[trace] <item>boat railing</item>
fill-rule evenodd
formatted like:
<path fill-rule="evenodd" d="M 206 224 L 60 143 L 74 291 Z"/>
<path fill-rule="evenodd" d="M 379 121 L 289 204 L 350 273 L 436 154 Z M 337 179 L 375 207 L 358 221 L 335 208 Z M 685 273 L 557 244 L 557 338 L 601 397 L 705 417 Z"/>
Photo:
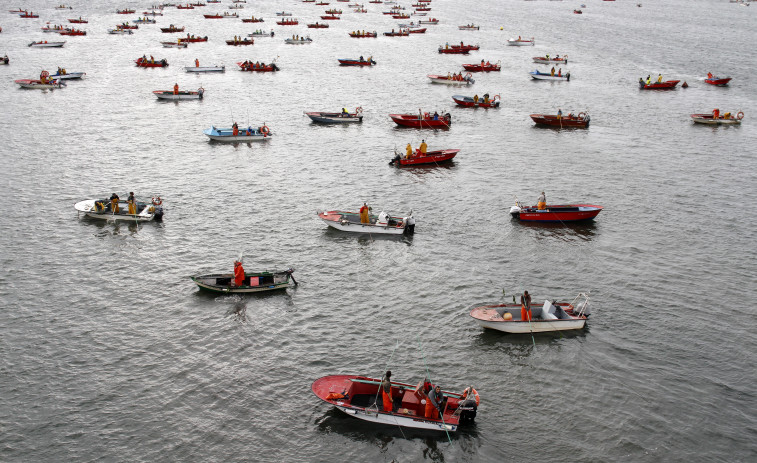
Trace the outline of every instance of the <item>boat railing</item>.
<path fill-rule="evenodd" d="M 580 310 L 575 314 L 578 316 L 584 315 L 589 306 L 589 293 L 580 292 L 569 305 L 573 309 L 580 306 Z"/>

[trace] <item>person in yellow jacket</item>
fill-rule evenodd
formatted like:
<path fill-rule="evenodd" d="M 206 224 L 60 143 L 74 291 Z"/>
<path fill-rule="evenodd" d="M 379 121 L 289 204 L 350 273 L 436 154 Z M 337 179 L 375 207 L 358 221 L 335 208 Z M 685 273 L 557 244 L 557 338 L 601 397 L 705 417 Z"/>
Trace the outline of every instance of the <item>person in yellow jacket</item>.
<path fill-rule="evenodd" d="M 410 159 L 412 156 L 412 147 L 411 143 L 408 143 L 406 147 L 406 159 Z"/>
<path fill-rule="evenodd" d="M 545 193 L 546 192 L 542 191 L 541 194 L 538 199 L 537 204 L 537 209 L 542 210 L 546 209 L 546 198 Z"/>
<path fill-rule="evenodd" d="M 361 223 L 365 224 L 370 223 L 369 211 L 370 209 L 365 202 L 364 204 L 360 209 L 360 217 Z"/>
<path fill-rule="evenodd" d="M 658 76 L 657 83 L 662 83 L 662 76 L 660 73 Z"/>
<path fill-rule="evenodd" d="M 427 150 L 427 145 L 424 139 L 422 142 L 419 149 L 420 151 L 421 156 L 426 156 Z"/>

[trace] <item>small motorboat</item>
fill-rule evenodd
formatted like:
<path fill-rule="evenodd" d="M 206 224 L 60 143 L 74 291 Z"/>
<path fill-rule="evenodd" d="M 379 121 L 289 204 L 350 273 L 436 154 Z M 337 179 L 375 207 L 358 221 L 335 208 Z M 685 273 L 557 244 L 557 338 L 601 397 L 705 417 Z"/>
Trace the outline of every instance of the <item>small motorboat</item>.
<path fill-rule="evenodd" d="M 340 124 L 345 123 L 362 122 L 363 117 L 362 112 L 363 112 L 362 107 L 358 107 L 354 113 L 350 113 L 345 110 L 342 112 L 304 112 L 314 123 L 336 123 Z"/>
<path fill-rule="evenodd" d="M 119 199 L 112 200 L 108 199 L 104 199 L 100 200 L 92 199 L 81 201 L 74 205 L 75 209 L 87 217 L 111 221 L 127 221 L 136 222 L 161 221 L 164 213 L 162 206 L 162 199 L 159 197 L 155 197 L 149 202 L 144 202 L 136 201 L 134 213 L 129 213 L 129 206 L 128 201 Z"/>
<path fill-rule="evenodd" d="M 377 32 L 375 31 L 371 32 L 359 31 L 354 31 L 349 33 L 349 36 L 355 38 L 376 38 L 377 36 Z"/>
<path fill-rule="evenodd" d="M 260 29 L 253 32 L 247 35 L 250 37 L 274 37 L 274 33 L 272 29 L 270 32 L 266 32 Z"/>
<path fill-rule="evenodd" d="M 649 84 L 645 83 L 640 77 L 639 81 L 639 85 L 640 89 L 644 89 L 645 90 L 649 89 L 656 90 L 667 90 L 674 89 L 681 80 L 674 80 L 659 82 L 650 82 Z"/>
<path fill-rule="evenodd" d="M 330 227 L 334 228 L 341 231 L 357 233 L 395 235 L 410 235 L 414 234 L 415 221 L 412 215 L 412 210 L 406 217 L 399 217 L 389 216 L 386 212 L 382 211 L 377 215 L 369 214 L 369 221 L 362 224 L 359 212 L 337 211 L 324 211 L 318 213 L 319 218 Z"/>
<path fill-rule="evenodd" d="M 204 88 L 200 87 L 197 91 L 175 91 L 171 90 L 165 91 L 160 90 L 152 91 L 158 99 L 165 100 L 190 100 L 203 99 L 204 93 Z"/>
<path fill-rule="evenodd" d="M 471 31 L 476 30 L 476 31 L 480 30 L 480 26 L 478 26 L 471 24 L 467 24 L 469 25 L 464 25 L 458 26 L 458 29 L 461 30 L 469 30 Z"/>
<path fill-rule="evenodd" d="M 194 43 L 205 42 L 209 41 L 207 36 L 202 37 L 196 36 L 190 36 L 188 33 L 187 37 L 183 37 L 176 39 L 181 42 Z"/>
<path fill-rule="evenodd" d="M 177 5 L 177 9 L 192 9 L 196 8 L 192 5 L 188 4 L 184 5 Z"/>
<path fill-rule="evenodd" d="M 341 66 L 372 66 L 378 63 L 372 59 L 372 56 L 365 60 L 362 56 L 357 59 L 338 59 Z"/>
<path fill-rule="evenodd" d="M 383 34 L 384 36 L 393 37 L 400 37 L 409 36 L 410 34 L 409 30 L 408 29 L 404 29 L 404 30 L 400 29 L 400 30 L 395 32 L 393 29 L 391 32 L 384 32 Z"/>
<path fill-rule="evenodd" d="M 56 80 L 69 80 L 80 79 L 87 73 L 83 72 L 69 72 L 64 69 L 60 69 L 54 74 L 50 75 L 50 78 Z"/>
<path fill-rule="evenodd" d="M 65 27 L 61 25 L 57 25 L 49 26 L 50 25 L 43 27 L 42 26 L 41 31 L 46 33 L 49 32 L 53 32 L 58 33 L 72 30 L 71 28 Z"/>
<path fill-rule="evenodd" d="M 520 36 L 516 39 L 512 38 L 507 40 L 507 44 L 510 46 L 531 46 L 535 45 L 535 41 L 533 37 L 530 40 L 526 39 L 522 39 Z"/>
<path fill-rule="evenodd" d="M 184 32 L 185 28 L 186 27 L 177 27 L 173 25 L 172 25 L 167 28 L 161 28 L 162 33 L 167 33 Z"/>
<path fill-rule="evenodd" d="M 119 14 L 131 14 L 135 13 L 136 10 L 132 9 L 126 9 L 122 10 L 116 10 L 116 13 Z"/>
<path fill-rule="evenodd" d="M 332 9 L 325 10 L 325 13 L 331 15 L 340 15 L 344 12 L 340 9 L 330 8 Z"/>
<path fill-rule="evenodd" d="M 135 32 L 129 29 L 115 28 L 117 29 L 108 29 L 108 34 L 115 35 L 131 35 Z"/>
<path fill-rule="evenodd" d="M 204 14 L 203 16 L 207 19 L 215 19 L 228 18 L 226 19 L 235 18 L 239 18 L 239 17 L 238 13 L 234 12 L 234 13 L 225 12 L 222 14 Z"/>
<path fill-rule="evenodd" d="M 740 125 L 745 114 L 740 110 L 735 116 L 731 113 L 727 112 L 721 115 L 719 109 L 715 109 L 709 114 L 691 114 L 692 121 L 699 124 L 716 125 Z"/>
<path fill-rule="evenodd" d="M 135 20 L 133 20 L 133 23 L 138 24 L 155 24 L 158 22 L 154 19 L 152 19 L 145 17 L 143 18 L 139 18 Z"/>
<path fill-rule="evenodd" d="M 309 37 L 301 37 L 297 38 L 287 38 L 283 41 L 288 44 L 309 44 L 313 42 L 313 40 Z"/>
<path fill-rule="evenodd" d="M 600 213 L 603 208 L 602 206 L 585 204 L 563 205 L 546 205 L 544 209 L 540 209 L 536 206 L 525 206 L 516 200 L 516 205 L 511 207 L 509 212 L 512 217 L 521 221 L 538 222 L 574 222 L 579 221 L 592 220 Z"/>
<path fill-rule="evenodd" d="M 468 54 L 469 51 L 480 50 L 480 45 L 465 45 L 462 41 L 459 45 L 453 45 L 445 44 L 444 48 L 441 45 L 438 49 L 439 53 L 458 54 Z"/>
<path fill-rule="evenodd" d="M 162 46 L 165 48 L 186 48 L 188 47 L 188 43 L 177 40 L 178 41 L 172 42 L 161 42 Z"/>
<path fill-rule="evenodd" d="M 581 293 L 570 303 L 560 303 L 548 300 L 540 307 L 532 305 L 530 317 L 523 318 L 521 310 L 521 304 L 508 304 L 488 305 L 477 307 L 471 310 L 470 315 L 478 324 L 485 328 L 516 334 L 542 333 L 583 329 L 590 314 L 589 296 L 585 293 Z"/>
<path fill-rule="evenodd" d="M 575 14 L 581 14 L 583 13 L 581 9 L 574 9 L 573 12 Z"/>
<path fill-rule="evenodd" d="M 472 387 L 466 388 L 462 394 L 441 390 L 444 399 L 441 412 L 426 418 L 426 405 L 427 395 L 434 386 L 422 379 L 417 385 L 391 381 L 389 396 L 392 400 L 391 411 L 384 411 L 384 395 L 380 390 L 382 379 L 353 375 L 332 375 L 322 377 L 313 382 L 311 389 L 317 397 L 349 415 L 362 420 L 394 427 L 396 426 L 437 431 L 454 432 L 461 426 L 473 424 L 480 401 L 478 393 Z"/>
<path fill-rule="evenodd" d="M 476 95 L 472 97 L 460 95 L 453 95 L 452 98 L 457 105 L 464 107 L 498 108 L 500 104 L 500 95 L 495 95 L 490 100 L 488 92 L 481 99 Z"/>
<path fill-rule="evenodd" d="M 419 24 L 438 25 L 439 21 L 437 20 L 439 19 L 433 18 L 429 20 L 419 20 L 418 22 Z"/>
<path fill-rule="evenodd" d="M 221 72 L 225 72 L 225 64 L 220 66 L 188 66 L 184 67 L 186 72 L 197 73 Z"/>
<path fill-rule="evenodd" d="M 733 79 L 730 77 L 721 77 L 715 76 L 709 72 L 707 78 L 705 79 L 705 83 L 716 86 L 725 86 Z"/>
<path fill-rule="evenodd" d="M 323 20 L 339 20 L 341 19 L 340 16 L 334 15 L 323 15 L 319 17 Z"/>
<path fill-rule="evenodd" d="M 449 85 L 471 85 L 475 83 L 475 81 L 472 77 L 470 73 L 465 74 L 467 75 L 461 77 L 457 76 L 449 75 L 446 76 L 442 75 L 426 75 L 431 81 L 433 83 Z"/>
<path fill-rule="evenodd" d="M 256 272 L 245 272 L 245 276 L 242 285 L 238 286 L 234 285 L 235 276 L 233 273 L 223 274 L 212 274 L 191 276 L 192 281 L 197 284 L 200 289 L 216 293 L 235 293 L 240 294 L 279 290 L 284 290 L 292 286 L 298 284 L 292 275 L 294 269 L 290 268 L 286 270 L 279 270 Z"/>
<path fill-rule="evenodd" d="M 68 19 L 68 21 L 69 23 L 84 24 L 88 23 L 88 21 L 82 18 L 77 18 L 79 19 L 73 18 L 75 19 Z"/>
<path fill-rule="evenodd" d="M 59 80 L 48 80 L 44 81 L 37 79 L 18 79 L 13 82 L 17 84 L 22 88 L 29 89 L 52 89 L 61 88 L 67 85 Z"/>
<path fill-rule="evenodd" d="M 70 6 L 60 5 L 58 6 L 57 6 L 54 8 L 59 10 L 63 9 L 72 9 L 74 8 Z"/>
<path fill-rule="evenodd" d="M 168 67 L 168 63 L 166 59 L 156 60 L 153 59 L 149 60 L 144 57 L 141 57 L 134 61 L 137 67 L 146 67 L 144 68 L 153 67 Z"/>
<path fill-rule="evenodd" d="M 553 57 L 548 55 L 541 57 L 533 57 L 533 61 L 538 64 L 561 64 L 566 65 L 568 62 L 568 55 L 564 55 L 561 57 L 557 55 Z"/>
<path fill-rule="evenodd" d="M 264 22 L 264 19 L 262 18 L 256 18 L 253 16 L 250 18 L 243 18 L 242 21 L 244 23 L 251 23 Z"/>
<path fill-rule="evenodd" d="M 136 30 L 140 27 L 136 25 L 129 25 L 127 21 L 127 23 L 123 23 L 119 25 L 116 26 L 117 28 L 122 29 L 132 30 Z"/>
<path fill-rule="evenodd" d="M 238 46 L 253 45 L 254 43 L 254 39 L 250 38 L 251 39 L 246 38 L 242 39 L 238 38 L 236 38 L 232 40 L 227 40 L 225 41 L 227 45 L 234 46 Z"/>
<path fill-rule="evenodd" d="M 20 13 L 19 16 L 21 18 L 25 18 L 29 19 L 34 18 L 39 18 L 39 15 L 32 12 L 22 12 L 24 13 Z"/>
<path fill-rule="evenodd" d="M 65 41 L 61 42 L 56 42 L 41 41 L 37 42 L 32 42 L 27 46 L 34 48 L 58 48 L 63 47 L 66 42 Z"/>
<path fill-rule="evenodd" d="M 443 150 L 428 151 L 423 156 L 418 149 L 410 158 L 408 158 L 395 150 L 395 157 L 390 161 L 389 165 L 402 166 L 428 164 L 437 164 L 452 160 L 460 150 L 458 149 L 447 149 Z"/>
<path fill-rule="evenodd" d="M 143 13 L 141 14 L 148 16 L 163 16 L 163 14 L 162 12 L 154 11 L 143 11 Z"/>
<path fill-rule="evenodd" d="M 331 27 L 327 24 L 323 24 L 316 22 L 317 23 L 307 24 L 308 29 L 309 28 L 317 28 L 315 29 L 322 28 L 327 28 Z"/>
<path fill-rule="evenodd" d="M 550 72 L 544 73 L 536 70 L 529 73 L 534 80 L 540 80 L 563 81 L 570 81 L 570 71 L 562 75 L 561 70 L 553 74 Z"/>
<path fill-rule="evenodd" d="M 8 65 L 9 63 L 9 59 L 7 55 L 4 55 L 4 56 L 0 58 L 0 65 Z"/>
<path fill-rule="evenodd" d="M 426 32 L 428 28 L 417 26 L 411 26 L 407 28 L 407 29 L 410 34 L 422 34 Z"/>
<path fill-rule="evenodd" d="M 558 115 L 532 114 L 530 116 L 535 123 L 539 125 L 544 125 L 556 127 L 588 128 L 590 121 L 590 116 L 584 112 L 581 112 L 576 115 L 570 113 L 564 116 L 560 114 Z"/>
<path fill-rule="evenodd" d="M 299 23 L 297 19 L 283 19 L 281 20 L 276 22 L 277 25 L 287 26 L 291 26 L 298 25 Z"/>
<path fill-rule="evenodd" d="M 406 127 L 418 128 L 422 129 L 429 128 L 433 129 L 440 128 L 449 128 L 451 124 L 451 115 L 447 113 L 437 118 L 427 112 L 420 114 L 390 114 L 389 117 L 398 125 Z"/>
<path fill-rule="evenodd" d="M 291 17 L 293 13 L 289 12 L 281 11 L 283 12 L 275 12 L 276 16 L 284 17 L 288 16 Z"/>
<path fill-rule="evenodd" d="M 484 62 L 482 59 L 482 62 L 478 64 L 462 64 L 463 68 L 467 71 L 472 72 L 484 72 L 501 71 L 501 61 L 496 62 L 498 63 L 492 64 L 489 62 Z"/>
<path fill-rule="evenodd" d="M 281 69 L 273 62 L 267 65 L 261 62 L 252 62 L 248 60 L 244 62 L 237 62 L 238 67 L 239 66 L 241 71 L 250 72 L 276 72 Z"/>
<path fill-rule="evenodd" d="M 69 30 L 60 31 L 58 35 L 67 36 L 86 36 L 87 32 L 83 30 L 75 29 L 71 29 Z"/>
<path fill-rule="evenodd" d="M 227 142 L 242 142 L 265 141 L 269 140 L 274 135 L 272 135 L 268 126 L 264 125 L 257 128 L 248 127 L 247 129 L 239 129 L 235 127 L 227 128 L 217 128 L 213 125 L 210 129 L 206 129 L 202 132 L 212 141 Z"/>

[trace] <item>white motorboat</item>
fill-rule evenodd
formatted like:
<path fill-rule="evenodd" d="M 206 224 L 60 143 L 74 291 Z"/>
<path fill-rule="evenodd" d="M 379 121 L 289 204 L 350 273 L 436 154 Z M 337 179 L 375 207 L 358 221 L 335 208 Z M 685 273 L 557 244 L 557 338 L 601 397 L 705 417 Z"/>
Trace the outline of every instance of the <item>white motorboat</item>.
<path fill-rule="evenodd" d="M 197 91 L 179 91 L 175 92 L 171 90 L 165 91 L 159 90 L 153 92 L 158 99 L 167 100 L 191 100 L 202 99 L 204 95 L 204 88 L 200 87 Z"/>
<path fill-rule="evenodd" d="M 22 88 L 31 89 L 50 89 L 61 88 L 67 85 L 59 80 L 49 80 L 43 83 L 41 80 L 25 79 L 20 79 L 13 81 L 17 84 Z"/>
<path fill-rule="evenodd" d="M 59 42 L 40 41 L 38 42 L 32 42 L 28 45 L 29 47 L 38 48 L 58 48 L 63 47 L 66 42 L 67 41 Z"/>
<path fill-rule="evenodd" d="M 563 55 L 561 58 L 560 55 L 557 55 L 553 57 L 546 56 L 540 57 L 533 57 L 533 60 L 535 63 L 542 64 L 565 65 L 568 64 L 568 55 Z"/>
<path fill-rule="evenodd" d="M 396 217 L 390 216 L 383 211 L 376 215 L 369 214 L 369 219 L 367 223 L 361 223 L 360 212 L 336 211 L 324 211 L 318 213 L 319 218 L 329 226 L 338 230 L 347 232 L 371 234 L 399 235 L 406 234 L 410 235 L 414 233 L 415 221 L 411 212 L 406 217 Z"/>
<path fill-rule="evenodd" d="M 242 142 L 265 141 L 269 140 L 274 135 L 272 135 L 268 126 L 264 125 L 257 128 L 248 127 L 247 129 L 243 128 L 237 129 L 235 134 L 234 127 L 228 128 L 216 128 L 214 125 L 202 132 L 213 141 L 226 142 Z"/>
<path fill-rule="evenodd" d="M 538 80 L 565 81 L 570 81 L 570 73 L 569 71 L 564 74 L 556 73 L 553 75 L 550 73 L 543 73 L 537 70 L 536 70 L 529 73 L 533 79 Z"/>
<path fill-rule="evenodd" d="M 126 200 L 119 200 L 112 201 L 108 199 L 97 200 L 91 199 L 78 202 L 74 206 L 76 210 L 88 217 L 111 221 L 126 221 L 137 222 L 158 221 L 162 220 L 163 214 L 162 201 L 160 197 L 154 197 L 150 203 L 137 201 L 135 207 L 135 213 L 130 214 L 128 204 Z"/>
<path fill-rule="evenodd" d="M 508 45 L 511 46 L 531 46 L 535 45 L 535 41 L 533 37 L 532 36 L 531 40 L 519 38 L 515 39 L 512 38 L 507 40 Z"/>
<path fill-rule="evenodd" d="M 520 304 L 507 304 L 480 306 L 471 310 L 470 316 L 482 327 L 510 333 L 517 333 L 521 334 L 551 332 L 583 329 L 590 314 L 589 294 L 579 293 L 571 303 L 562 303 L 546 300 L 542 307 L 531 307 L 531 321 L 522 317 Z"/>
<path fill-rule="evenodd" d="M 729 112 L 720 115 L 719 110 L 717 114 L 713 111 L 713 113 L 707 114 L 691 114 L 692 121 L 699 124 L 714 125 L 740 125 L 745 114 L 740 110 L 735 116 Z"/>
<path fill-rule="evenodd" d="M 185 42 L 178 41 L 174 42 L 161 42 L 162 46 L 165 48 L 187 48 L 188 46 L 188 42 Z"/>
<path fill-rule="evenodd" d="M 225 64 L 220 66 L 188 66 L 184 68 L 186 72 L 195 73 L 219 72 L 225 72 Z"/>
<path fill-rule="evenodd" d="M 307 44 L 312 43 L 313 40 L 309 37 L 301 37 L 297 39 L 293 38 L 287 38 L 283 41 L 288 44 Z"/>
<path fill-rule="evenodd" d="M 116 29 L 108 29 L 108 34 L 115 35 L 132 35 L 134 31 L 130 29 L 126 29 L 118 28 Z"/>
<path fill-rule="evenodd" d="M 344 112 L 304 112 L 313 122 L 322 123 L 341 123 L 362 122 L 363 117 L 362 114 L 362 108 L 358 107 L 354 113 Z"/>
<path fill-rule="evenodd" d="M 455 80 L 453 76 L 435 75 L 430 75 L 426 76 L 431 80 L 432 83 L 440 84 L 461 86 L 462 85 L 471 85 L 475 83 L 475 81 L 470 73 L 467 73 L 462 80 Z"/>
<path fill-rule="evenodd" d="M 50 78 L 57 80 L 65 80 L 80 79 L 87 73 L 83 72 L 69 72 L 63 71 L 62 74 L 60 71 L 55 74 L 50 75 Z"/>

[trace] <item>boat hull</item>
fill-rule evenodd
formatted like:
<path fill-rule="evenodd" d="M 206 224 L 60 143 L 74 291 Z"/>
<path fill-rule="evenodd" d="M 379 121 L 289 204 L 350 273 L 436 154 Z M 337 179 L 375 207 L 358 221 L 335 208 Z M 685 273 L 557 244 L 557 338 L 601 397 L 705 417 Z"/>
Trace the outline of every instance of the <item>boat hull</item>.
<path fill-rule="evenodd" d="M 535 41 L 531 40 L 527 40 L 509 39 L 507 42 L 508 46 L 531 46 L 535 45 Z"/>
<path fill-rule="evenodd" d="M 421 120 L 418 115 L 402 114 L 389 114 L 390 118 L 398 125 L 406 127 L 419 128 L 448 128 L 451 124 L 451 118 L 448 114 L 436 120 L 426 114 Z"/>
<path fill-rule="evenodd" d="M 547 205 L 545 209 L 540 210 L 535 207 L 524 207 L 514 206 L 509 210 L 512 217 L 521 221 L 534 222 L 573 222 L 593 220 L 601 211 L 604 207 L 596 205 L 579 204 L 577 205 Z"/>
<path fill-rule="evenodd" d="M 17 84 L 22 88 L 29 89 L 51 89 L 60 88 L 67 85 L 60 81 L 48 83 L 43 83 L 39 80 L 25 79 L 21 79 L 13 81 Z"/>
<path fill-rule="evenodd" d="M 291 282 L 293 269 L 283 271 L 263 272 L 251 273 L 245 272 L 245 279 L 242 286 L 230 286 L 234 279 L 234 274 L 219 274 L 199 275 L 190 277 L 195 284 L 202 290 L 217 293 L 230 294 L 228 293 L 241 294 L 257 293 L 269 291 L 284 290 L 292 286 Z"/>
<path fill-rule="evenodd" d="M 79 79 L 83 77 L 86 73 L 84 72 L 68 72 L 65 74 L 57 74 L 50 75 L 51 80 L 52 79 L 59 80 L 66 80 Z"/>
<path fill-rule="evenodd" d="M 401 156 L 396 157 L 391 163 L 397 166 L 408 166 L 428 164 L 438 164 L 444 162 L 450 161 L 459 153 L 460 149 L 449 149 L 447 150 L 442 150 L 427 152 L 425 156 L 418 156 L 407 159 Z"/>
<path fill-rule="evenodd" d="M 340 65 L 345 66 L 372 66 L 376 64 L 375 60 L 371 60 L 365 61 L 366 60 L 344 59 L 338 59 Z"/>
<path fill-rule="evenodd" d="M 476 82 L 472 78 L 468 77 L 460 81 L 451 79 L 446 76 L 438 75 L 430 75 L 426 76 L 431 80 L 432 83 L 439 84 L 457 86 L 468 86 L 473 84 Z"/>
<path fill-rule="evenodd" d="M 479 99 L 476 103 L 473 98 L 465 96 L 459 95 L 453 95 L 452 97 L 456 104 L 463 107 L 471 107 L 494 108 L 499 108 L 500 103 L 498 94 L 486 104 L 483 99 Z"/>
<path fill-rule="evenodd" d="M 464 70 L 471 72 L 486 72 L 499 71 L 501 70 L 501 66 L 497 64 L 490 65 L 470 64 L 463 64 Z"/>
<path fill-rule="evenodd" d="M 726 78 L 719 78 L 705 79 L 705 83 L 716 86 L 725 86 L 732 80 L 731 76 Z"/>
<path fill-rule="evenodd" d="M 561 75 L 551 75 L 551 73 L 541 73 L 537 71 L 534 71 L 529 73 L 534 80 L 558 81 L 570 81 L 570 74 L 569 72 L 565 74 Z"/>
<path fill-rule="evenodd" d="M 362 122 L 363 116 L 357 113 L 350 113 L 346 114 L 340 113 L 314 112 L 305 112 L 304 114 L 308 116 L 313 122 L 322 123 L 333 123 L 337 124 L 350 123 L 357 123 Z"/>
<path fill-rule="evenodd" d="M 665 90 L 674 89 L 681 80 L 672 80 L 663 82 L 646 84 L 641 82 L 639 83 L 640 89 L 647 90 Z"/>
<path fill-rule="evenodd" d="M 714 118 L 712 114 L 692 114 L 691 117 L 694 123 L 709 125 L 741 125 L 741 118 L 737 117 L 731 117 L 727 119 L 720 117 L 717 119 Z M 743 118 L 743 112 L 738 114 Z"/>
<path fill-rule="evenodd" d="M 587 319 L 586 315 L 573 315 L 566 312 L 566 310 L 572 312 L 570 305 L 566 303 L 557 303 L 561 310 L 560 318 L 546 319 L 540 318 L 544 308 L 532 306 L 532 320 L 521 320 L 521 306 L 517 304 L 507 304 L 484 306 L 473 308 L 469 314 L 481 327 L 513 334 L 522 334 L 580 330 L 585 327 Z M 512 318 L 506 321 L 503 317 L 503 313 L 509 313 Z"/>
<path fill-rule="evenodd" d="M 583 116 L 563 116 L 559 119 L 557 115 L 533 114 L 529 115 L 536 124 L 557 127 L 564 127 L 587 128 L 590 122 L 590 117 L 582 112 Z"/>
<path fill-rule="evenodd" d="M 120 211 L 114 214 L 110 209 L 110 202 L 106 200 L 101 201 L 108 208 L 99 212 L 95 206 L 96 200 L 85 200 L 79 202 L 74 205 L 75 209 L 86 216 L 91 218 L 109 221 L 142 222 L 147 222 L 155 220 L 161 220 L 163 215 L 162 208 L 144 203 L 137 203 L 137 208 L 140 212 L 137 214 L 128 214 L 128 206 L 126 201 L 119 201 L 119 207 Z"/>

